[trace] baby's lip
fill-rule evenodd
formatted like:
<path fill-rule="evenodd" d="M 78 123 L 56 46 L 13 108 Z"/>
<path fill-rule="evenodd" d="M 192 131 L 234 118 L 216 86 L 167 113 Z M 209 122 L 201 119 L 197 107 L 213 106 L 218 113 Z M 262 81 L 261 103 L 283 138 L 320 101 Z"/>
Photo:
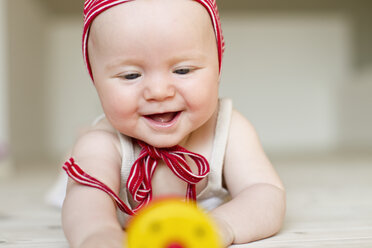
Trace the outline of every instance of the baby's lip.
<path fill-rule="evenodd" d="M 182 111 L 177 111 L 173 112 L 168 112 L 145 115 L 144 116 L 150 126 L 155 129 L 160 131 L 163 130 L 168 130 L 173 127 L 176 126 L 179 121 Z"/>
<path fill-rule="evenodd" d="M 168 123 L 173 121 L 180 112 L 181 111 L 174 111 L 176 112 L 171 112 L 157 113 L 153 114 L 145 115 L 146 118 L 151 120 L 155 122 L 162 123 Z"/>

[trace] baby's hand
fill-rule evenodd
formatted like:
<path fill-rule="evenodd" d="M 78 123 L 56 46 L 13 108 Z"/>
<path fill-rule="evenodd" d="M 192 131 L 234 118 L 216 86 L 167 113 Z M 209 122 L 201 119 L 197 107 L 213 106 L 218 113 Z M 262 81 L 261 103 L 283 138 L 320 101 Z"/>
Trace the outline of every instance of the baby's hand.
<path fill-rule="evenodd" d="M 230 225 L 225 221 L 219 217 L 212 214 L 211 216 L 217 226 L 216 227 L 217 230 L 221 239 L 222 245 L 223 247 L 227 247 L 233 243 L 234 239 L 234 234 Z"/>
<path fill-rule="evenodd" d="M 123 232 L 119 234 L 111 231 L 102 231 L 93 235 L 90 236 L 82 242 L 81 246 L 78 248 L 125 248 L 124 241 L 124 232 Z"/>

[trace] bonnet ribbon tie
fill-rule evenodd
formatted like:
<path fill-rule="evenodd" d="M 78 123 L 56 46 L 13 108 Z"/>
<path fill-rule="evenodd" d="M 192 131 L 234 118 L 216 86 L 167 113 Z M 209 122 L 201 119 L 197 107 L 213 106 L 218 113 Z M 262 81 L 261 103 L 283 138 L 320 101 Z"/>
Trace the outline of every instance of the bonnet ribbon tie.
<path fill-rule="evenodd" d="M 84 172 L 75 162 L 73 158 L 71 158 L 64 164 L 63 168 L 72 179 L 81 184 L 99 189 L 110 195 L 116 203 L 119 209 L 129 215 L 133 215 L 144 206 L 145 206 L 152 200 L 152 190 L 151 179 L 158 164 L 159 160 L 163 160 L 172 172 L 178 177 L 187 183 L 187 188 L 186 197 L 187 201 L 196 201 L 196 184 L 208 175 L 210 168 L 208 162 L 202 155 L 191 152 L 182 147 L 177 145 L 169 148 L 156 148 L 141 141 L 137 141 L 141 147 L 141 151 L 138 158 L 133 164 L 126 185 L 134 200 L 140 204 L 135 208 L 133 210 L 124 203 L 110 188 L 100 181 Z M 197 167 L 198 171 L 197 174 L 193 173 L 186 160 L 186 156 L 192 159 Z"/>

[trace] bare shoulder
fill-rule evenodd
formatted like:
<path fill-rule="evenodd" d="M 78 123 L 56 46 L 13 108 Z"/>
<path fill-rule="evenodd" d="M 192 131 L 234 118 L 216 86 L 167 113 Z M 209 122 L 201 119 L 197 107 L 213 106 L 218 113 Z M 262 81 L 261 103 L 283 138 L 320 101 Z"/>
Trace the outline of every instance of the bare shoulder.
<path fill-rule="evenodd" d="M 232 195 L 237 194 L 244 189 L 255 184 L 271 184 L 279 188 L 283 188 L 282 184 L 274 168 L 265 153 L 255 129 L 248 119 L 236 110 L 233 110 L 226 152 L 224 170 L 224 175 L 228 188 Z"/>
<path fill-rule="evenodd" d="M 121 155 L 120 144 L 117 133 L 111 126 L 106 119 L 102 119 L 95 125 L 84 130 L 78 138 L 72 150 L 72 156 L 76 162 L 84 171 L 106 183 L 109 186 L 116 188 L 119 184 L 119 180 L 121 163 Z"/>
<path fill-rule="evenodd" d="M 248 119 L 235 109 L 233 109 L 232 114 L 231 122 L 230 135 L 231 138 L 231 135 L 238 135 L 242 133 L 242 132 L 248 135 L 256 136 L 256 132 L 253 126 L 248 120 Z"/>
<path fill-rule="evenodd" d="M 254 127 L 248 119 L 241 114 L 241 113 L 234 109 L 232 113 L 230 128 L 228 142 L 229 153 L 226 155 L 233 155 L 235 158 L 238 154 L 235 153 L 242 151 L 257 152 L 257 149 L 261 149 L 261 145 L 256 131 Z"/>
<path fill-rule="evenodd" d="M 112 157 L 116 155 L 114 154 L 119 151 L 119 141 L 117 133 L 107 120 L 104 118 L 92 126 L 84 129 L 80 134 L 74 147 L 73 152 L 73 156 L 82 157 L 88 156 L 93 156 L 93 157 L 105 155 L 106 160 Z"/>

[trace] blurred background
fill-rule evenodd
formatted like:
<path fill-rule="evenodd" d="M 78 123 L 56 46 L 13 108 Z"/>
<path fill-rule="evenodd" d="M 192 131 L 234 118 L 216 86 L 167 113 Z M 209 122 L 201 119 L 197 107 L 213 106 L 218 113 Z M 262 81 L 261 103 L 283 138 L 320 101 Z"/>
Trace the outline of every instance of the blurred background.
<path fill-rule="evenodd" d="M 269 156 L 275 157 L 290 157 L 346 154 L 372 154 L 372 1 L 368 0 L 218 0 L 226 44 L 221 85 L 221 96 L 232 98 L 235 106 L 253 123 Z M 83 62 L 81 52 L 82 16 L 82 0 L 0 0 L 0 175 L 8 174 L 12 169 L 41 164 L 56 168 L 60 167 L 63 157 L 72 145 L 80 128 L 90 124 L 95 117 L 102 112 L 98 99 Z"/>

